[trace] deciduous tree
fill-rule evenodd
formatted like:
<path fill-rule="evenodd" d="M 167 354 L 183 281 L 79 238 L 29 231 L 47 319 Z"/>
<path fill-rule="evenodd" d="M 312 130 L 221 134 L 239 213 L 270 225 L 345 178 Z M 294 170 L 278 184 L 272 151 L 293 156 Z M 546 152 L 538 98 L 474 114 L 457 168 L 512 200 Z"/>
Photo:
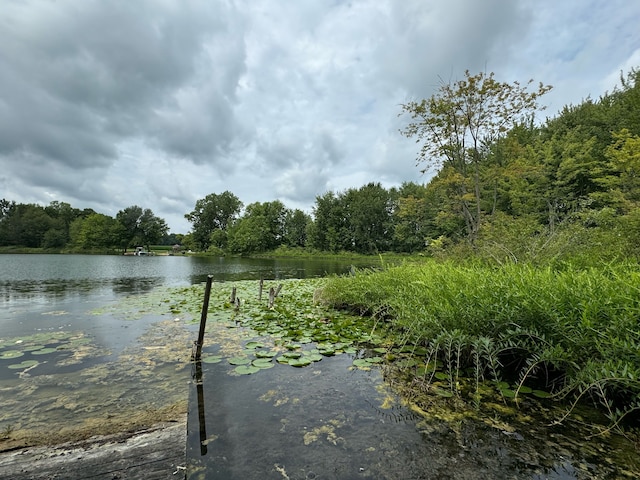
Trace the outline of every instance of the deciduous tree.
<path fill-rule="evenodd" d="M 469 240 L 473 241 L 476 237 L 481 224 L 482 208 L 481 166 L 488 154 L 490 146 L 509 131 L 516 123 L 528 121 L 537 109 L 539 97 L 549 91 L 551 87 L 540 84 L 535 91 L 529 93 L 528 88 L 532 81 L 523 86 L 517 82 L 509 83 L 496 81 L 493 73 L 472 75 L 466 70 L 464 79 L 451 83 L 442 82 L 436 94 L 428 99 L 403 103 L 401 114 L 408 114 L 412 120 L 401 132 L 404 136 L 416 138 L 416 142 L 422 144 L 418 156 L 418 163 L 426 165 L 424 170 L 434 167 L 450 166 L 459 176 L 456 199 L 460 204 Z"/>

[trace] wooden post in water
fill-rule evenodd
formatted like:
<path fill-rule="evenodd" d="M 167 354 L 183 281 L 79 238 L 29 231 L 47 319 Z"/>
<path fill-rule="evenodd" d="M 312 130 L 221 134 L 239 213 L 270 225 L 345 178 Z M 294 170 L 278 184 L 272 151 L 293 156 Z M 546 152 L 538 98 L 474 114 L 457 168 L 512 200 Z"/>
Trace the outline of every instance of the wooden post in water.
<path fill-rule="evenodd" d="M 199 333 L 198 338 L 196 342 L 196 350 L 194 358 L 198 362 L 201 358 L 201 353 L 203 342 L 207 317 L 207 314 L 211 290 L 212 281 L 213 275 L 208 275 L 206 283 L 205 291 L 202 310 L 200 324 Z"/>
<path fill-rule="evenodd" d="M 206 440 L 207 436 L 206 431 L 205 408 L 204 403 L 204 392 L 203 383 L 202 364 L 199 358 L 195 363 L 195 374 L 194 378 L 196 383 L 199 425 L 200 441 L 200 451 L 201 455 L 207 455 L 207 447 Z"/>
<path fill-rule="evenodd" d="M 270 287 L 269 292 L 269 296 L 268 307 L 271 308 L 274 306 L 275 298 L 275 289 L 272 287 Z"/>
<path fill-rule="evenodd" d="M 259 288 L 258 301 L 261 301 L 262 297 L 263 290 L 264 286 L 264 279 L 262 278 L 260 279 Z"/>
<path fill-rule="evenodd" d="M 236 287 L 233 287 L 232 290 L 230 298 L 230 303 L 231 305 L 235 305 L 236 303 L 236 295 L 237 291 Z"/>
<path fill-rule="evenodd" d="M 272 287 L 270 287 L 269 294 L 269 308 L 273 308 L 275 301 L 275 299 L 279 294 L 283 286 L 283 284 L 279 284 L 276 290 Z"/>

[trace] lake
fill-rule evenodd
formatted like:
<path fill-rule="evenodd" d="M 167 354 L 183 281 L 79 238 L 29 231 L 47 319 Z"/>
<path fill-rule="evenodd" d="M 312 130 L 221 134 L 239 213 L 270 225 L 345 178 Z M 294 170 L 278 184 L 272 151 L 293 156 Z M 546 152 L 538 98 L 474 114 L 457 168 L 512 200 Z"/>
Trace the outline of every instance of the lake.
<path fill-rule="evenodd" d="M 13 440 L 40 443 L 81 437 L 88 432 L 107 433 L 155 418 L 173 417 L 177 410 L 185 411 L 189 378 L 189 363 L 195 327 L 187 316 L 171 314 L 165 304 L 172 296 L 173 289 L 203 282 L 209 274 L 218 282 L 264 278 L 268 280 L 315 277 L 348 271 L 351 263 L 321 260 L 255 259 L 173 256 L 35 255 L 0 255 L 0 432 L 10 432 Z"/>
<path fill-rule="evenodd" d="M 463 418 L 448 421 L 446 411 L 426 420 L 392 391 L 381 368 L 354 368 L 354 360 L 368 354 L 360 348 L 324 358 L 302 369 L 280 364 L 251 375 L 235 375 L 229 357 L 242 354 L 257 339 L 265 350 L 279 348 L 270 337 L 253 338 L 251 329 L 210 318 L 203 354 L 223 357 L 219 363 L 191 363 L 192 346 L 197 334 L 199 296 L 190 309 L 180 307 L 181 291 L 203 283 L 210 274 L 227 297 L 233 284 L 244 285 L 257 291 L 259 279 L 285 284 L 283 302 L 292 289 L 287 279 L 319 277 L 350 272 L 350 261 L 249 259 L 172 256 L 142 257 L 63 255 L 0 255 L 0 450 L 15 445 L 57 442 L 137 428 L 188 413 L 188 478 L 257 479 L 529 478 L 534 479 L 632 478 L 640 471 L 634 445 L 617 436 L 587 440 L 576 423 L 550 428 L 544 419 L 523 420 L 516 430 Z M 301 346 L 308 353 L 316 346 L 312 343 Z"/>

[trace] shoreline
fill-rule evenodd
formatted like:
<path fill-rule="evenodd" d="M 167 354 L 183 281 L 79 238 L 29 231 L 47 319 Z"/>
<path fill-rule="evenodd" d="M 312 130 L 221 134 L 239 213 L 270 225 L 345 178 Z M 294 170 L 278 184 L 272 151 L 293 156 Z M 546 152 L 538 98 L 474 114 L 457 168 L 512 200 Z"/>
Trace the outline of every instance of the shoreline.
<path fill-rule="evenodd" d="M 165 421 L 146 427 L 104 435 L 95 435 L 85 439 L 46 446 L 13 446 L 0 451 L 0 471 L 3 477 L 18 480 L 36 478 L 64 478 L 70 480 L 90 478 L 105 479 L 183 479 L 186 475 L 186 441 L 187 415 L 183 414 L 178 419 Z M 0 442 L 0 449 L 5 446 Z"/>

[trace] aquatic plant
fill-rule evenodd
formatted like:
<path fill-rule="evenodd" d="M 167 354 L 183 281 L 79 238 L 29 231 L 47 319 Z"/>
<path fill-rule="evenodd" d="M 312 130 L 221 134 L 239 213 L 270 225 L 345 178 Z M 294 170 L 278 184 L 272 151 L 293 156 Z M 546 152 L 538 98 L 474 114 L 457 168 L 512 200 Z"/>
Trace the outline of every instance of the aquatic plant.
<path fill-rule="evenodd" d="M 372 317 L 396 334 L 401 344 L 424 346 L 431 357 L 441 360 L 449 392 L 461 396 L 460 377 L 471 377 L 474 385 L 472 396 L 478 392 L 482 381 L 490 380 L 499 386 L 505 379 L 507 387 L 497 389 L 505 397 L 517 397 L 529 389 L 540 397 L 552 395 L 573 404 L 588 400 L 602 408 L 613 424 L 620 425 L 621 419 L 640 410 L 640 290 L 640 274 L 634 265 L 622 265 L 580 270 L 567 267 L 561 271 L 518 264 L 495 268 L 477 265 L 427 262 L 422 264 L 391 267 L 379 272 L 361 271 L 351 277 L 332 277 L 324 286 L 321 297 L 328 305 Z"/>

